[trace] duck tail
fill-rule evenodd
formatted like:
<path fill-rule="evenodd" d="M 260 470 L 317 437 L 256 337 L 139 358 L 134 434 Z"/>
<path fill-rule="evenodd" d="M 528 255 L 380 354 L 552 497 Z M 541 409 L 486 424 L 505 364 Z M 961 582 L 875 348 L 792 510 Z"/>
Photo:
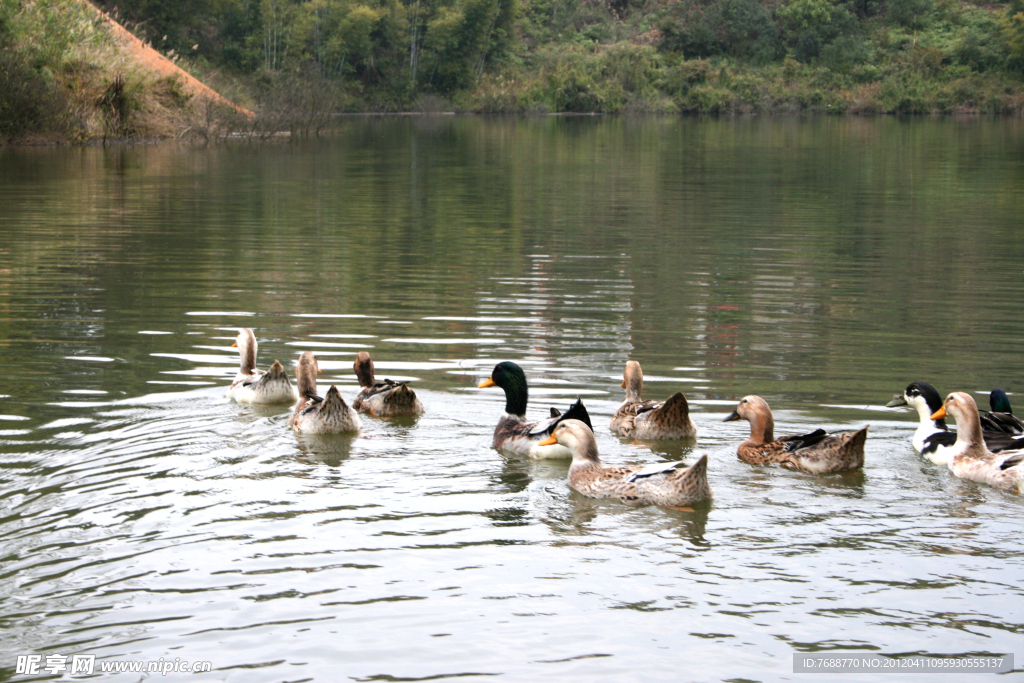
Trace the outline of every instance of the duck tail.
<path fill-rule="evenodd" d="M 560 421 L 570 419 L 575 419 L 583 422 L 593 431 L 591 420 L 588 412 L 581 400 L 578 396 L 577 399 L 560 417 Z M 551 417 L 557 417 L 553 413 Z"/>
<path fill-rule="evenodd" d="M 682 392 L 676 392 L 658 408 L 652 412 L 652 419 L 656 422 L 662 424 L 684 424 L 689 418 L 689 408 L 687 400 Z"/>
<path fill-rule="evenodd" d="M 677 480 L 683 489 L 689 492 L 690 496 L 696 499 L 704 499 L 708 498 L 713 494 L 708 483 L 707 474 L 708 457 L 705 453 L 692 465 L 684 470 L 678 470 L 679 474 Z"/>
<path fill-rule="evenodd" d="M 867 425 L 863 428 L 853 433 L 847 443 L 847 451 L 851 456 L 851 461 L 848 469 L 855 469 L 863 467 L 865 458 L 864 451 L 868 430 L 870 425 Z"/>
<path fill-rule="evenodd" d="M 411 408 L 416 401 L 415 392 L 404 383 L 400 383 L 383 397 L 385 404 L 394 409 L 407 408 Z"/>
<path fill-rule="evenodd" d="M 343 411 L 347 412 L 349 408 L 347 404 L 340 394 L 336 386 L 332 385 L 319 405 L 319 410 L 323 412 L 339 412 Z"/>

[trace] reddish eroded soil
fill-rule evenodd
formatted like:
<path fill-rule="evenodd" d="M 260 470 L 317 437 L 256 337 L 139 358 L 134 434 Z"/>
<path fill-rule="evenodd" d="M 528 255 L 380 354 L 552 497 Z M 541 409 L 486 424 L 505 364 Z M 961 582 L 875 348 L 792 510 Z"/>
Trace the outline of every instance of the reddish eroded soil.
<path fill-rule="evenodd" d="M 183 83 L 186 90 L 192 95 L 231 107 L 251 118 L 255 116 L 253 112 L 228 100 L 184 70 L 149 45 L 141 40 L 105 13 L 86 0 L 79 0 L 84 4 L 101 15 L 112 33 L 122 44 L 127 51 L 132 54 L 137 62 L 155 71 L 162 77 L 176 77 Z"/>

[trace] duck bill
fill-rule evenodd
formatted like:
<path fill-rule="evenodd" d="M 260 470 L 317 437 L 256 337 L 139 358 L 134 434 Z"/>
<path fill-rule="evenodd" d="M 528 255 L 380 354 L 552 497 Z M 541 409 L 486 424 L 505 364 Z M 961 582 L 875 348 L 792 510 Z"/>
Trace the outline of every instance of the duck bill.
<path fill-rule="evenodd" d="M 908 404 L 904 395 L 894 395 L 892 400 L 885 405 L 889 408 L 907 406 Z"/>
<path fill-rule="evenodd" d="M 727 422 L 740 420 L 741 418 L 738 413 L 738 412 L 734 410 L 727 416 L 723 420 L 723 422 Z"/>
<path fill-rule="evenodd" d="M 626 388 L 626 381 L 624 378 L 620 385 L 621 388 Z"/>
<path fill-rule="evenodd" d="M 941 407 L 931 415 L 929 419 L 933 420 L 942 419 L 948 416 L 947 415 L 944 405 L 943 407 Z"/>
<path fill-rule="evenodd" d="M 237 347 L 237 342 L 233 342 L 231 345 L 231 347 Z"/>
<path fill-rule="evenodd" d="M 550 435 L 550 436 L 541 441 L 536 444 L 539 446 L 545 446 L 554 445 L 558 442 L 554 435 Z"/>
<path fill-rule="evenodd" d="M 489 387 L 496 386 L 492 378 L 489 378 L 485 380 L 478 385 L 478 388 L 485 388 Z"/>

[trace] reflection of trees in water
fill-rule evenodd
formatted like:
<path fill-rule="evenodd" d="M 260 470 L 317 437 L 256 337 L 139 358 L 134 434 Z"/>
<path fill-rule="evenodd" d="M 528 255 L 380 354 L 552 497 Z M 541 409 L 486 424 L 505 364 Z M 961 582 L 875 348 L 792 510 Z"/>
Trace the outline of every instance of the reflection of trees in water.
<path fill-rule="evenodd" d="M 965 375 L 995 384 L 1020 323 L 991 326 L 1013 289 L 1002 284 L 1024 255 L 1015 231 L 1019 181 L 1007 160 L 1018 132 L 1016 123 L 831 119 L 810 121 L 542 120 L 431 117 L 348 120 L 332 139 L 186 148 L 171 145 L 19 152 L 0 165 L 0 184 L 11 189 L 1 226 L 5 230 L 0 283 L 0 338 L 25 339 L 23 319 L 55 321 L 32 336 L 43 341 L 11 346 L 13 364 L 31 355 L 74 355 L 66 340 L 87 340 L 74 350 L 118 359 L 135 351 L 111 318 L 178 323 L 197 303 L 269 316 L 305 311 L 408 315 L 417 329 L 448 331 L 453 325 L 415 319 L 424 315 L 530 315 L 537 323 L 468 324 L 478 335 L 505 338 L 502 356 L 538 356 L 555 366 L 580 369 L 579 378 L 612 389 L 605 376 L 630 355 L 658 374 L 677 366 L 696 366 L 700 384 L 680 387 L 691 398 L 731 398 L 753 392 L 807 403 L 872 401 L 894 374 L 951 388 Z M 988 332 L 957 337 L 965 367 L 941 366 L 917 353 L 920 339 L 946 336 L 953 330 Z M 147 339 L 145 351 L 181 351 L 178 337 Z M 966 216 L 970 225 L 950 231 L 950 216 Z M 907 264 L 948 263 L 952 270 L 917 268 Z M 190 323 L 237 324 L 238 320 L 206 319 Z"/>

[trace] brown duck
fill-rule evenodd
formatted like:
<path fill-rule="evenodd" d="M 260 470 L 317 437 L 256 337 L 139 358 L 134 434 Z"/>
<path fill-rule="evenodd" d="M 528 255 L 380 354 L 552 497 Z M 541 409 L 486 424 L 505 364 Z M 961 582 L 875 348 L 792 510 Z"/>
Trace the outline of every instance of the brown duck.
<path fill-rule="evenodd" d="M 573 460 L 568 473 L 568 484 L 583 495 L 593 498 L 616 498 L 630 506 L 655 504 L 676 508 L 707 500 L 713 496 L 707 481 L 707 454 L 688 468 L 683 462 L 657 463 L 648 466 L 606 467 L 602 465 L 593 433 L 583 421 L 566 419 L 557 424 L 551 436 L 540 442 L 541 446 L 560 444 L 571 452 Z"/>
<path fill-rule="evenodd" d="M 312 352 L 306 352 L 301 354 L 296 370 L 299 398 L 288 421 L 289 425 L 296 431 L 313 434 L 330 434 L 360 432 L 361 421 L 357 413 L 347 405 L 335 386 L 331 386 L 325 397 L 321 398 L 316 392 L 316 376 L 319 372 L 318 364 Z"/>
<path fill-rule="evenodd" d="M 373 362 L 368 352 L 358 352 L 353 368 L 362 389 L 352 405 L 358 411 L 380 417 L 390 417 L 406 415 L 421 415 L 424 411 L 424 407 L 415 394 L 404 382 L 396 382 L 392 380 L 375 381 Z"/>
<path fill-rule="evenodd" d="M 612 430 L 622 436 L 628 436 L 640 439 L 675 439 L 692 438 L 696 436 L 696 428 L 689 416 L 689 407 L 685 397 L 681 392 L 677 392 L 665 401 L 643 401 L 641 395 L 643 384 L 643 374 L 639 362 L 631 360 L 627 362 L 621 387 L 626 388 L 626 398 L 612 418 L 610 426 Z"/>
<path fill-rule="evenodd" d="M 861 468 L 864 462 L 864 446 L 869 426 L 857 431 L 839 432 L 828 434 L 822 428 L 807 434 L 786 436 L 775 439 L 773 417 L 767 402 L 759 396 L 750 395 L 743 398 L 735 409 L 724 421 L 748 420 L 750 427 L 750 437 L 739 446 L 737 452 L 739 457 L 746 462 L 754 464 L 779 463 L 785 467 L 811 474 L 823 474 L 846 471 Z"/>

